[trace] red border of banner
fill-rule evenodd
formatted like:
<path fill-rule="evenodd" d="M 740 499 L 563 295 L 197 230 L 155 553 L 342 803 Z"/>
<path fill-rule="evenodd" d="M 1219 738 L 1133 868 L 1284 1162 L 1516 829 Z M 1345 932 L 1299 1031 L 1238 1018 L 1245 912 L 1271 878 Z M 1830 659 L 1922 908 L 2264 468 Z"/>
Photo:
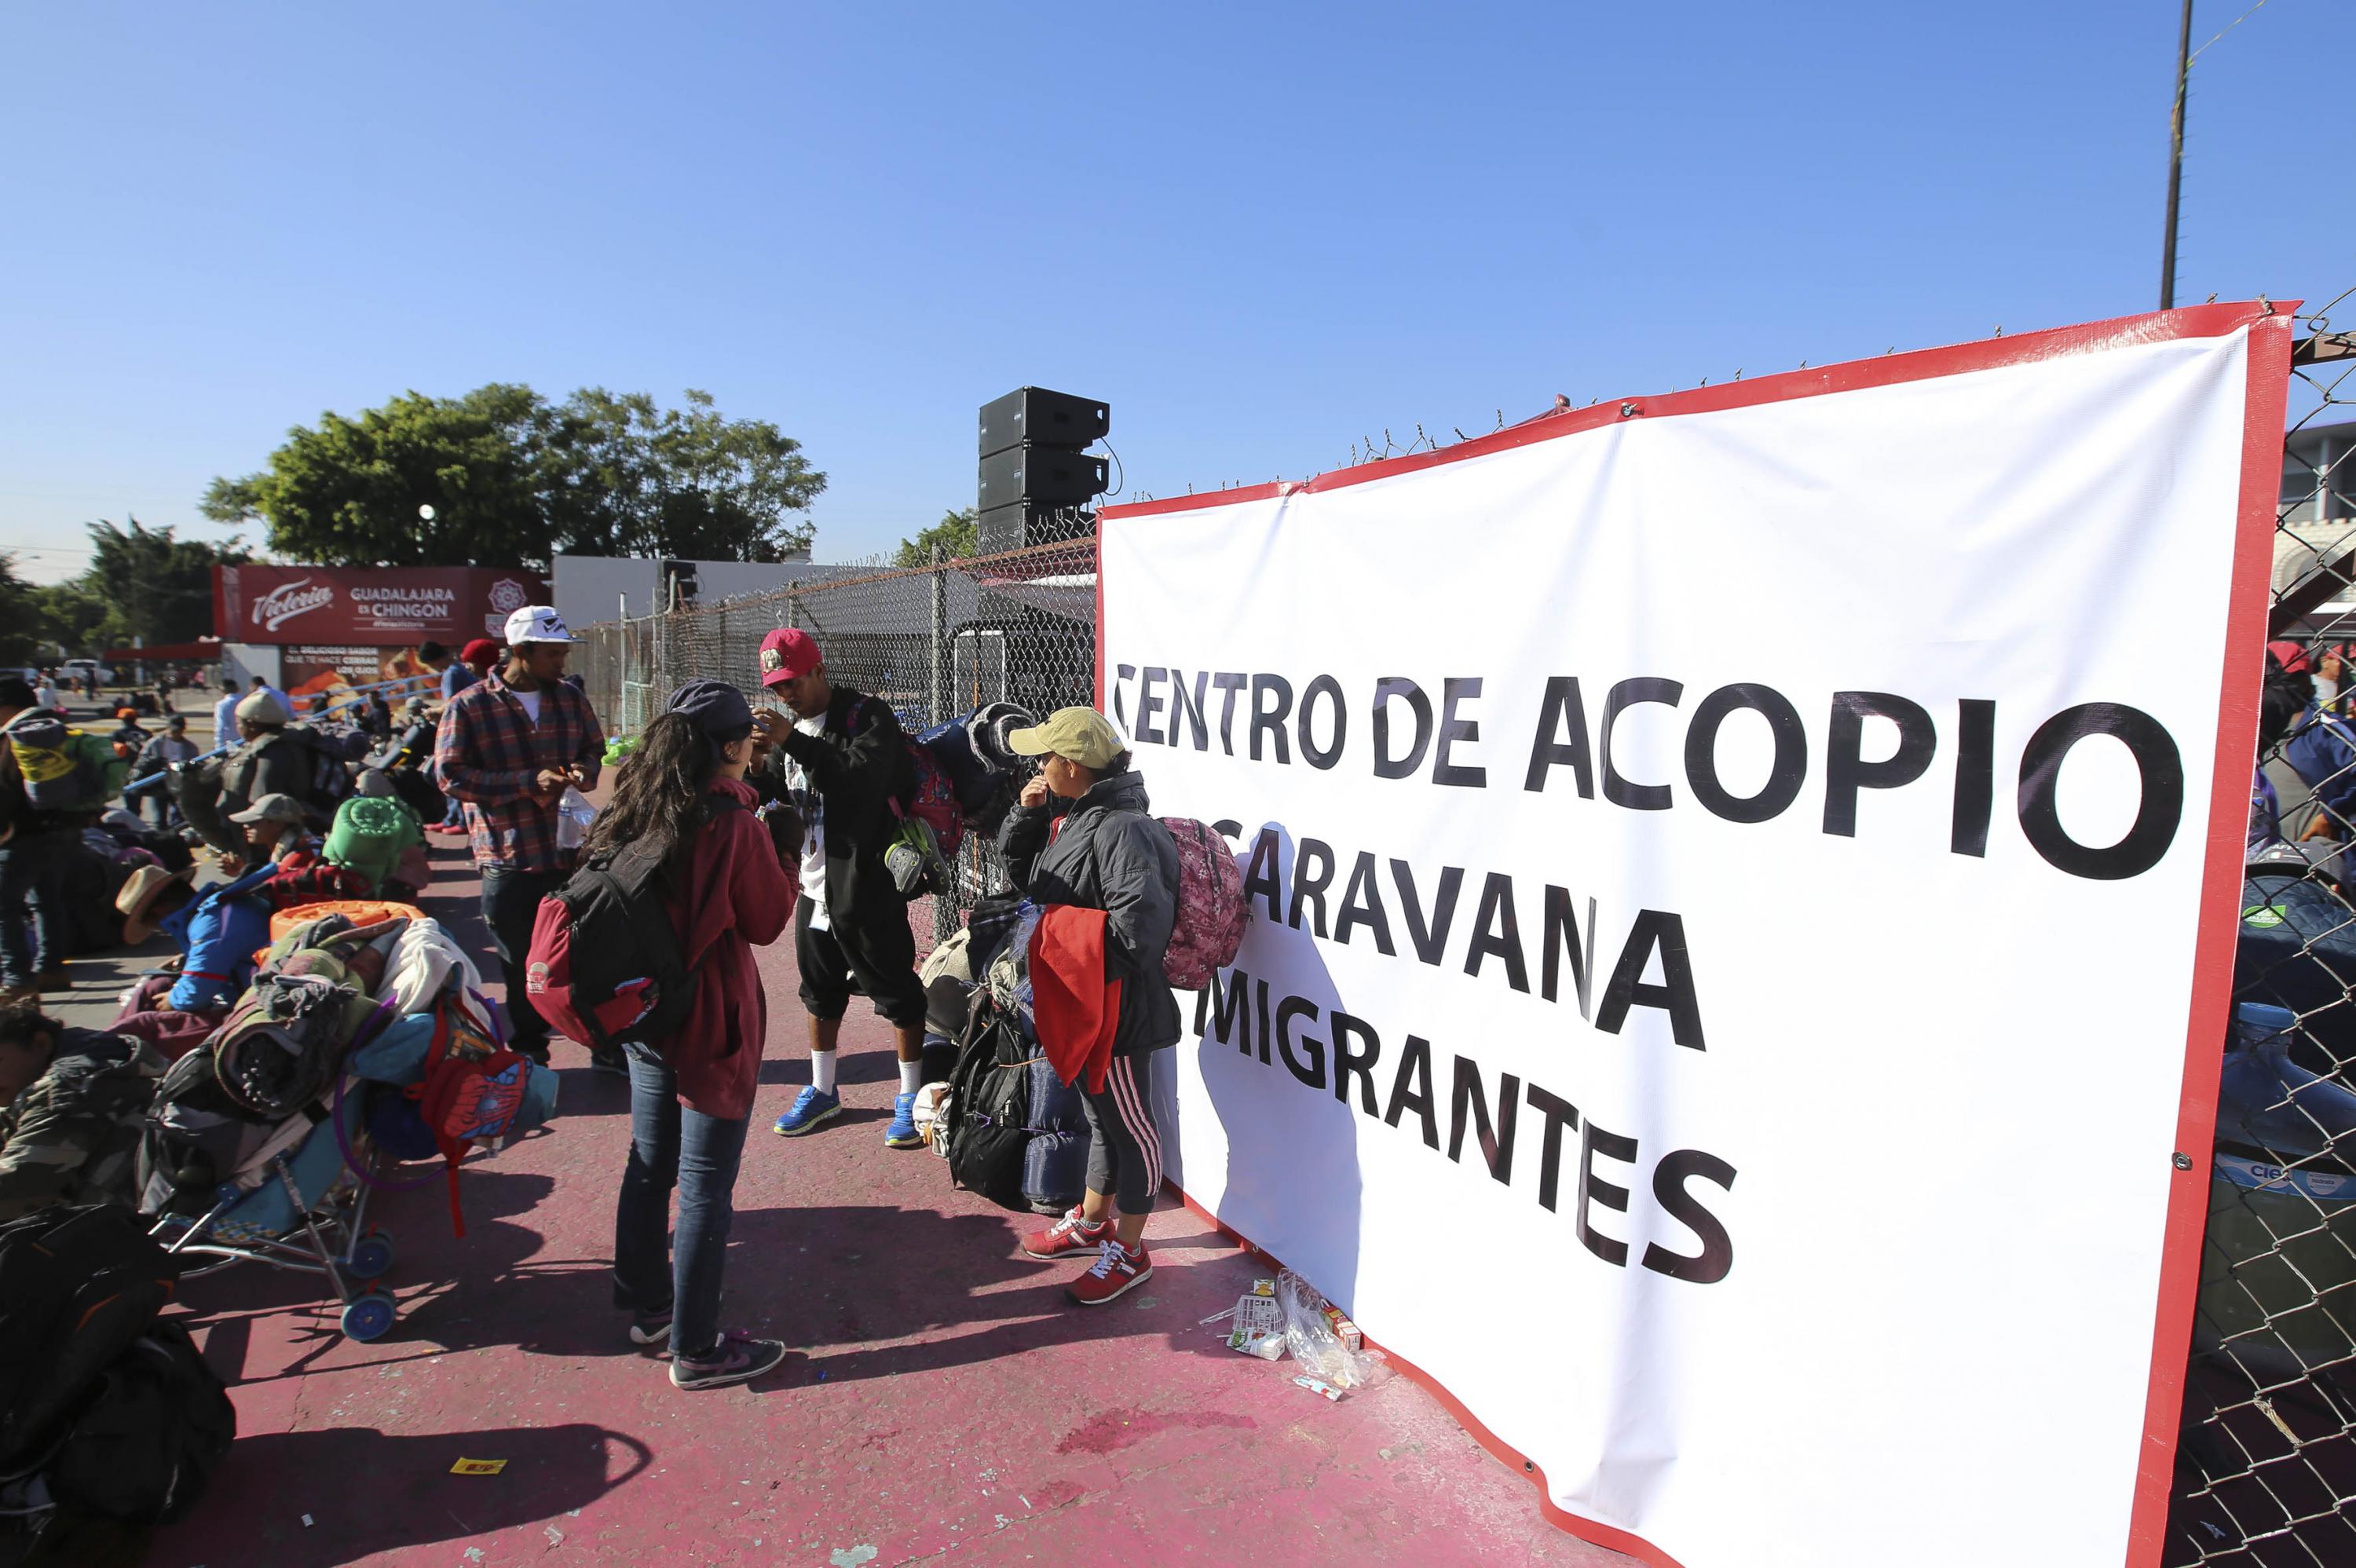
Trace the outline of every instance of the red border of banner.
<path fill-rule="evenodd" d="M 1455 446 L 1327 473 L 1306 481 L 1275 483 L 1101 508 L 1098 525 L 1339 488 L 1583 432 L 1626 420 L 1709 412 L 2029 363 L 2148 343 L 2221 336 L 2249 327 L 2242 475 L 2219 694 L 2219 726 L 2191 993 L 2174 1155 L 2190 1156 L 2190 1168 L 2172 1171 L 2153 1335 L 2153 1355 L 2128 1533 L 2126 1568 L 2156 1568 L 2160 1560 L 2199 1275 L 2223 1040 L 2231 990 L 2236 911 L 2246 841 L 2245 759 L 2254 754 L 2296 302 L 2214 304 L 1885 357 L 1658 396 L 1629 398 L 1529 421 Z M 1422 1370 L 1392 1353 L 1391 1361 L 1431 1393 L 1490 1452 L 1536 1482 L 1543 1516 L 1575 1535 L 1662 1568 L 1680 1566 L 1647 1541 L 1556 1506 L 1535 1463 L 1492 1434 L 1461 1401 Z M 1100 706 L 1105 693 L 1104 575 L 1099 554 L 1097 591 L 1096 692 Z M 1244 1246 L 1262 1250 L 1173 1184 L 1184 1204 Z"/>

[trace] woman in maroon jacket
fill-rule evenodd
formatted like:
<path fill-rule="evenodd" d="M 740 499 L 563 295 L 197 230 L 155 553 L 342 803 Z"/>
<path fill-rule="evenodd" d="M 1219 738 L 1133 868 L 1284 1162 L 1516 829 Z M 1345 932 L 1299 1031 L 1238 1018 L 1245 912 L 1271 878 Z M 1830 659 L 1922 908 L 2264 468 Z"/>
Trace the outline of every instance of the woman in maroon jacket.
<path fill-rule="evenodd" d="M 743 781 L 752 752 L 753 717 L 744 695 L 722 682 L 696 679 L 676 690 L 621 772 L 615 799 L 595 819 L 584 848 L 587 859 L 626 846 L 659 847 L 682 955 L 699 976 L 690 1017 L 658 1051 L 629 1044 L 633 1138 L 617 1203 L 615 1251 L 616 1304 L 633 1314 L 629 1338 L 639 1346 L 671 1344 L 671 1382 L 691 1391 L 748 1381 L 777 1367 L 787 1354 L 783 1343 L 720 1332 L 718 1312 L 735 1182 L 766 1033 L 766 1000 L 752 948 L 776 941 L 790 922 L 798 888 L 753 807 L 755 793 Z M 680 1189 L 676 1240 L 666 1246 L 672 1187 Z"/>

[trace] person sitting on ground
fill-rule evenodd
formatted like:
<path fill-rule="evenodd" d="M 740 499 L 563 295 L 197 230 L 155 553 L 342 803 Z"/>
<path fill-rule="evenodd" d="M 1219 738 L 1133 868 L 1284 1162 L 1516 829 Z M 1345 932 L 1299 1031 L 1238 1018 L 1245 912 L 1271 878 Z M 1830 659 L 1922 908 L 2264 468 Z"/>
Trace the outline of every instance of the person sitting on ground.
<path fill-rule="evenodd" d="M 109 1027 L 113 1032 L 134 1035 L 155 1046 L 173 1061 L 202 1041 L 228 1012 L 227 999 L 207 991 L 204 1007 L 192 1010 L 171 1007 L 169 993 L 183 980 L 177 957 L 163 973 L 144 975 L 122 998 L 117 1016 Z M 192 866 L 172 873 L 152 865 L 136 868 L 117 896 L 114 906 L 123 918 L 123 942 L 134 949 L 156 935 L 166 921 L 189 910 L 200 900 L 191 884 L 197 869 Z"/>
<path fill-rule="evenodd" d="M 169 1062 L 155 1046 L 129 1036 L 69 1026 L 43 1015 L 34 1004 L 0 1008 L 0 1221 L 11 1221 L 52 1204 L 135 1201 L 135 1168 L 149 1104 Z"/>
<path fill-rule="evenodd" d="M 1045 759 L 999 832 L 999 848 L 1013 886 L 1037 904 L 1103 911 L 1101 954 L 1079 985 L 1119 981 L 1120 993 L 1108 1066 L 1097 1083 L 1086 1068 L 1066 1079 L 1082 1089 L 1091 1137 L 1085 1202 L 1047 1230 L 1023 1239 L 1024 1254 L 1047 1261 L 1095 1249 L 1098 1256 L 1066 1291 L 1081 1306 L 1108 1303 L 1150 1276 L 1152 1267 L 1141 1236 L 1162 1185 L 1162 1136 L 1153 1120 L 1155 1054 L 1181 1038 L 1181 1018 L 1162 965 L 1176 912 L 1179 868 L 1174 841 L 1151 816 L 1144 784 L 1111 720 L 1092 709 L 1071 706 L 1008 738 L 1014 752 Z M 1063 1055 L 1050 1012 L 1043 1004 L 1036 1016 L 1041 1042 L 1061 1072 Z"/>
<path fill-rule="evenodd" d="M 243 827 L 248 844 L 247 863 L 284 866 L 291 857 L 299 854 L 317 855 L 322 841 L 308 829 L 303 806 L 291 795 L 282 793 L 265 794 L 243 810 L 227 814 L 227 820 Z"/>
<path fill-rule="evenodd" d="M 287 709 L 267 691 L 255 691 L 236 705 L 239 746 L 222 765 L 220 811 L 224 819 L 233 822 L 245 820 L 236 816 L 269 795 L 282 795 L 299 801 L 307 792 L 312 762 L 300 741 L 284 733 L 291 720 Z M 216 844 L 224 871 L 230 873 L 262 864 L 267 856 L 254 853 L 250 833 L 244 845 Z"/>
<path fill-rule="evenodd" d="M 899 1086 L 884 1142 L 894 1149 L 923 1147 L 913 1115 L 921 1075 L 926 1006 L 905 901 L 884 859 L 900 824 L 893 804 L 914 782 L 904 733 L 888 703 L 830 679 L 815 639 L 796 628 L 767 633 L 760 650 L 763 684 L 792 710 L 792 717 L 768 709 L 756 716 L 770 753 L 765 784 L 792 800 L 805 826 L 794 939 L 811 1054 L 812 1080 L 773 1126 L 783 1136 L 805 1136 L 841 1112 L 836 1051 L 842 1020 L 855 987 L 894 1029 Z"/>
<path fill-rule="evenodd" d="M 701 1390 L 749 1381 L 776 1368 L 787 1355 L 783 1343 L 721 1332 L 718 1317 L 734 1189 L 756 1090 L 766 1031 L 766 997 L 752 948 L 776 941 L 791 918 L 797 890 L 767 829 L 751 811 L 757 795 L 744 781 L 753 752 L 754 715 L 742 693 L 723 682 L 700 678 L 677 689 L 620 773 L 616 796 L 590 827 L 583 853 L 593 861 L 627 847 L 663 856 L 669 912 L 683 958 L 700 976 L 690 1015 L 659 1051 L 627 1046 L 633 1134 L 616 1213 L 615 1305 L 632 1314 L 629 1339 L 638 1345 L 671 1344 L 670 1380 L 680 1389 Z M 680 1189 L 676 1240 L 667 1246 L 673 1186 Z"/>

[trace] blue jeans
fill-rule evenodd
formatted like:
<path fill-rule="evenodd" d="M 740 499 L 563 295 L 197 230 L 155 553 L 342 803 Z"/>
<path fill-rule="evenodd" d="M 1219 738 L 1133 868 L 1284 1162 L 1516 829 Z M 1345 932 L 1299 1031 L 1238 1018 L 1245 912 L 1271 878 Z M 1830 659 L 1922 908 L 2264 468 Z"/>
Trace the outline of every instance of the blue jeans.
<path fill-rule="evenodd" d="M 67 831 L 19 835 L 0 848 L 0 984 L 14 987 L 30 985 L 35 974 L 62 965 L 66 944 L 65 885 L 71 854 L 78 846 L 78 837 Z"/>
<path fill-rule="evenodd" d="M 717 1348 L 725 1246 L 733 1222 L 733 1191 L 749 1122 L 708 1116 L 679 1104 L 675 1073 L 655 1058 L 634 1046 L 627 1049 L 632 1100 L 632 1143 L 616 1204 L 614 1304 L 633 1312 L 650 1313 L 669 1304 L 674 1313 L 670 1342 L 674 1355 L 702 1360 Z M 672 1187 L 680 1189 L 676 1239 L 666 1244 Z"/>

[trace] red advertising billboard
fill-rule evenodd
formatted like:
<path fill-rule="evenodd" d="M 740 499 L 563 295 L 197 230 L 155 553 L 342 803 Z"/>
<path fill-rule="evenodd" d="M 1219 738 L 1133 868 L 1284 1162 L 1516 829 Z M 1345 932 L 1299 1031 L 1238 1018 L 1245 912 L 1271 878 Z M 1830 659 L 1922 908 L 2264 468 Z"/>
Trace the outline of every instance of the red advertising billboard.
<path fill-rule="evenodd" d="M 508 613 L 526 604 L 548 602 L 545 581 L 535 572 L 498 568 L 336 568 L 294 565 L 215 567 L 215 631 L 227 642 L 268 645 L 403 646 L 436 640 L 454 649 L 477 636 L 498 636 Z"/>

